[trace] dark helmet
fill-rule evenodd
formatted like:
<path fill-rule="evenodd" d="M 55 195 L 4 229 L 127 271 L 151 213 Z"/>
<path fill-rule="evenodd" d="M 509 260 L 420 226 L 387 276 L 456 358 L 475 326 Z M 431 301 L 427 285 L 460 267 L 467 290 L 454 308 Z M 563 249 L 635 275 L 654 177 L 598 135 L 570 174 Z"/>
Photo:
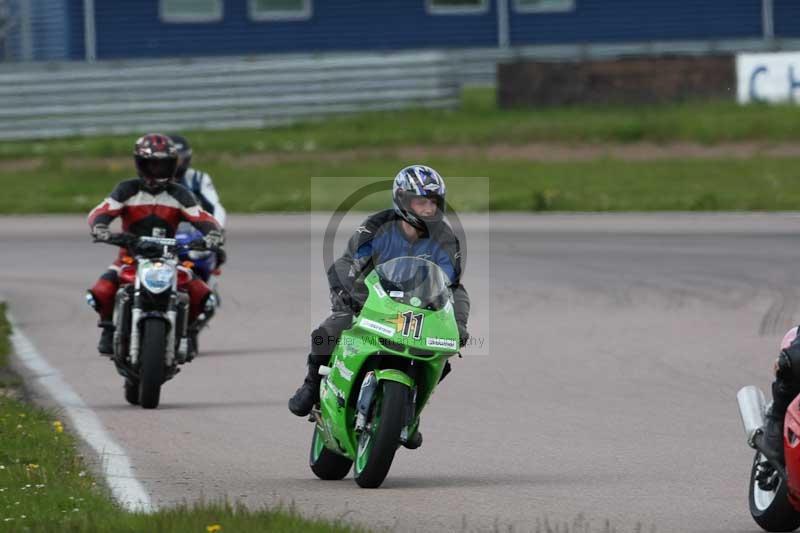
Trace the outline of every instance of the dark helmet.
<path fill-rule="evenodd" d="M 172 135 L 170 136 L 178 152 L 178 164 L 175 175 L 176 178 L 182 178 L 190 166 L 193 152 L 191 147 L 187 139 L 180 135 Z"/>
<path fill-rule="evenodd" d="M 415 228 L 426 231 L 432 225 L 442 221 L 445 210 L 445 202 L 446 188 L 443 178 L 432 168 L 422 165 L 411 165 L 401 170 L 394 179 L 392 194 L 393 198 L 393 206 L 396 213 Z M 410 207 L 410 202 L 415 197 L 422 197 L 429 198 L 437 204 L 437 212 L 432 217 L 422 217 L 413 212 Z"/>
<path fill-rule="evenodd" d="M 139 138 L 136 142 L 133 153 L 137 172 L 144 185 L 144 188 L 150 192 L 159 192 L 165 188 L 174 176 L 178 160 L 178 153 L 171 139 L 165 135 L 159 134 L 148 134 Z"/>

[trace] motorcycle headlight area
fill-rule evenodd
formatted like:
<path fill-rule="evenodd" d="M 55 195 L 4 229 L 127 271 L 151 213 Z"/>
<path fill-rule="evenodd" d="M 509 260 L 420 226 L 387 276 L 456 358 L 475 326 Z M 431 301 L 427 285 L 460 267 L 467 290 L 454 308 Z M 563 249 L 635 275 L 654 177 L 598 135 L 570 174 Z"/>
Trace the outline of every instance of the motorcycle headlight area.
<path fill-rule="evenodd" d="M 140 279 L 142 283 L 151 293 L 158 294 L 163 292 L 171 288 L 175 274 L 175 267 L 166 263 L 161 263 L 145 262 L 140 267 Z"/>

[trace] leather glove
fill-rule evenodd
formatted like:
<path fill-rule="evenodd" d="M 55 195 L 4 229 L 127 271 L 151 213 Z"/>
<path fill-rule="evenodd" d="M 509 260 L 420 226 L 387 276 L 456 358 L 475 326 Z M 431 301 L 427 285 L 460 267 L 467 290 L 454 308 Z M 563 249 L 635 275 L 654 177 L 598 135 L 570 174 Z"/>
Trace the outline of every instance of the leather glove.
<path fill-rule="evenodd" d="M 224 243 L 224 238 L 221 231 L 215 230 L 211 230 L 204 236 L 204 240 L 206 247 L 212 249 L 218 248 Z"/>
<path fill-rule="evenodd" d="M 349 291 L 343 288 L 336 289 L 332 289 L 330 296 L 333 310 L 355 310 L 359 307 L 353 297 L 349 292 Z"/>
<path fill-rule="evenodd" d="M 227 255 L 224 249 L 219 247 L 216 251 L 217 261 L 217 267 L 221 267 L 227 260 Z"/>
<path fill-rule="evenodd" d="M 107 241 L 111 239 L 112 234 L 108 225 L 106 224 L 95 224 L 92 228 L 91 233 L 95 240 L 102 241 Z"/>
<path fill-rule="evenodd" d="M 457 323 L 458 330 L 460 341 L 459 346 L 464 347 L 467 343 L 470 337 L 469 333 L 468 333 L 466 325 L 461 323 Z"/>

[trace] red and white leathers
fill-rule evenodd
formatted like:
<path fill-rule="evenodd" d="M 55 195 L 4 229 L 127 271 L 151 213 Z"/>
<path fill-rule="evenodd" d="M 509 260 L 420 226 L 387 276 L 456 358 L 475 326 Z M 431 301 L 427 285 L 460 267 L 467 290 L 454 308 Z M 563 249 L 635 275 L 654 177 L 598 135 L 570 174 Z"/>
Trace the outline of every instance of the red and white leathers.
<path fill-rule="evenodd" d="M 199 206 L 193 194 L 182 186 L 172 182 L 159 192 L 150 192 L 144 188 L 141 179 L 131 179 L 118 184 L 111 194 L 92 210 L 88 218 L 88 223 L 92 229 L 99 225 L 108 225 L 117 217 L 121 218 L 123 231 L 141 236 L 151 236 L 154 229 L 161 228 L 167 237 L 174 237 L 179 223 L 183 221 L 189 222 L 204 234 L 221 230 L 219 223 Z M 127 254 L 122 249 L 118 257 L 90 290 L 95 300 L 101 321 L 110 321 L 113 313 L 114 297 L 119 287 L 120 279 L 119 274 L 124 264 L 122 259 Z M 182 285 L 190 297 L 190 321 L 194 321 L 201 311 L 206 299 L 211 292 L 207 285 L 189 271 L 190 280 Z"/>

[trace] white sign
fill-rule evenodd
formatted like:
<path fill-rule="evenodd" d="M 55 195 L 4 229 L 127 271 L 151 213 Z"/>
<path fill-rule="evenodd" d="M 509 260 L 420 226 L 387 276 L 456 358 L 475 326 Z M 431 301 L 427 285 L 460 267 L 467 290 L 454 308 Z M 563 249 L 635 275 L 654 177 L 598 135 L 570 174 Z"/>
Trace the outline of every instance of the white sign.
<path fill-rule="evenodd" d="M 738 103 L 770 102 L 774 103 L 787 102 L 800 102 L 800 53 L 790 52 L 786 53 L 738 54 L 736 60 L 738 95 Z"/>

